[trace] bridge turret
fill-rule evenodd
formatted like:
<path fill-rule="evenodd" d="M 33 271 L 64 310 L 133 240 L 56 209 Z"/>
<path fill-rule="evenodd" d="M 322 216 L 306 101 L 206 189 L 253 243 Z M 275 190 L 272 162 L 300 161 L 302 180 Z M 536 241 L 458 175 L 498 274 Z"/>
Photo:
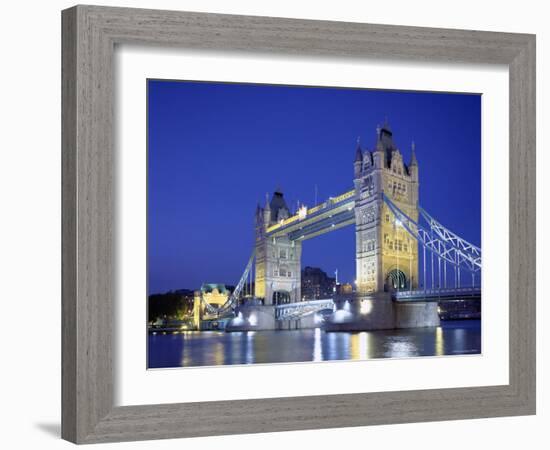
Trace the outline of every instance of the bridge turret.
<path fill-rule="evenodd" d="M 389 167 L 394 174 L 400 175 L 406 175 L 402 155 L 399 149 L 393 148 L 391 152 L 390 164 Z"/>
<path fill-rule="evenodd" d="M 271 210 L 269 202 L 269 195 L 270 194 L 266 193 L 266 199 L 265 206 L 263 210 L 263 214 L 264 226 L 267 230 L 271 222 L 272 218 Z"/>
<path fill-rule="evenodd" d="M 384 166 L 384 152 L 381 148 L 377 146 L 377 147 L 373 152 L 373 164 L 374 168 L 379 169 L 383 168 Z"/>
<path fill-rule="evenodd" d="M 369 154 L 368 150 L 362 151 L 360 143 L 360 139 L 358 136 L 355 155 L 354 164 L 354 186 L 357 194 L 359 194 L 362 182 L 362 178 L 364 177 L 364 161 L 365 157 Z"/>
<path fill-rule="evenodd" d="M 390 167 L 393 152 L 396 150 L 396 147 L 393 140 L 393 133 L 386 119 L 382 127 L 378 126 L 377 129 L 377 135 L 376 152 L 383 152 L 384 156 L 383 160 L 383 164 L 378 167 Z"/>
<path fill-rule="evenodd" d="M 258 230 L 258 228 L 262 228 L 264 223 L 264 211 L 258 202 L 255 213 L 255 222 L 256 230 Z"/>
<path fill-rule="evenodd" d="M 372 168 L 372 154 L 370 151 L 366 150 L 363 154 L 363 174 L 364 174 Z"/>
<path fill-rule="evenodd" d="M 286 203 L 282 190 L 278 187 L 273 194 L 270 205 L 271 213 L 271 218 L 273 222 L 278 222 L 287 218 L 290 217 L 290 211 Z"/>
<path fill-rule="evenodd" d="M 400 287 L 415 287 L 417 283 L 417 246 L 398 224 L 384 203 L 382 194 L 389 196 L 415 220 L 418 216 L 418 167 L 414 156 L 410 166 L 406 166 L 401 152 L 394 141 L 393 133 L 386 120 L 382 127 L 378 125 L 376 146 L 372 153 L 367 152 L 372 159 L 372 167 L 365 166 L 365 159 L 360 177 L 355 179 L 356 193 L 355 207 L 356 229 L 356 257 L 357 291 L 362 294 L 377 293 L 392 289 L 391 282 L 395 274 L 401 280 Z"/>
<path fill-rule="evenodd" d="M 416 149 L 415 143 L 416 142 L 412 141 L 411 146 L 411 158 L 409 166 L 409 173 L 413 182 L 418 182 L 418 163 L 417 161 L 415 147 Z"/>
<path fill-rule="evenodd" d="M 376 129 L 377 135 L 377 139 L 375 148 L 372 153 L 373 165 L 375 169 L 382 169 L 385 165 L 385 157 L 384 146 L 380 138 L 382 129 L 378 125 Z"/>
<path fill-rule="evenodd" d="M 363 155 L 362 150 L 360 144 L 360 138 L 358 138 L 357 141 L 356 151 L 355 155 L 354 166 L 354 173 L 355 179 L 359 178 L 361 174 L 363 158 Z"/>
<path fill-rule="evenodd" d="M 289 218 L 290 212 L 285 200 L 281 189 L 277 187 L 270 201 L 266 194 L 266 204 L 263 211 L 264 219 L 264 231 L 256 235 L 255 253 L 256 257 L 255 272 L 255 296 L 264 299 L 264 305 L 270 305 L 285 302 L 298 302 L 301 298 L 301 241 L 291 239 L 290 235 L 281 235 L 275 236 L 268 232 L 270 226 L 278 229 L 280 221 Z"/>

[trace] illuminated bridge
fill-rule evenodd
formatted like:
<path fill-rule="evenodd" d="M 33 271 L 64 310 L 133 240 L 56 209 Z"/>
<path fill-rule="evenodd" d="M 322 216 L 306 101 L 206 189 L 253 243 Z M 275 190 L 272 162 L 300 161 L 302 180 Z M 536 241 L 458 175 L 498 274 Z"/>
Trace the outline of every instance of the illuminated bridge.
<path fill-rule="evenodd" d="M 407 282 L 392 284 L 390 290 L 391 298 L 396 302 L 439 302 L 462 300 L 479 300 L 481 296 L 480 278 L 481 264 L 481 250 L 450 231 L 420 208 L 422 223 L 413 220 L 397 207 L 388 197 L 384 196 L 384 201 L 393 214 L 394 225 L 402 228 L 420 244 L 422 250 L 421 263 L 423 284 L 416 289 L 409 289 Z M 304 207 L 296 214 L 266 229 L 266 236 L 273 239 L 287 236 L 292 241 L 302 241 L 342 227 L 355 224 L 355 206 L 354 191 L 348 191 L 341 195 L 332 198 L 308 210 Z M 333 298 L 277 304 L 275 308 L 275 317 L 277 321 L 295 320 L 324 311 L 335 310 Z M 206 312 L 205 319 L 216 319 L 232 315 L 234 310 L 244 299 L 242 295 L 244 286 L 251 285 L 252 266 L 255 260 L 255 252 L 253 252 L 235 290 L 224 305 L 220 309 L 205 303 Z"/>
<path fill-rule="evenodd" d="M 235 309 L 243 305 L 244 293 L 264 308 L 262 314 L 269 310 L 275 321 L 292 321 L 323 314 L 322 320 L 335 321 L 337 317 L 343 317 L 357 329 L 366 329 L 400 324 L 404 326 L 428 326 L 436 322 L 436 308 L 429 305 L 448 301 L 481 299 L 482 250 L 450 230 L 422 208 L 419 199 L 419 176 L 414 144 L 412 145 L 410 161 L 406 164 L 400 150 L 394 145 L 392 132 L 387 124 L 377 130 L 376 146 L 371 150 L 363 149 L 358 142 L 355 155 L 353 188 L 312 207 L 302 206 L 292 214 L 280 190 L 275 191 L 264 207 L 257 206 L 255 227 L 256 233 L 254 249 L 236 288 L 224 305 L 216 308 L 203 301 L 204 318 L 217 318 L 234 315 Z M 303 241 L 346 226 L 354 226 L 356 237 L 356 286 L 352 298 L 343 299 L 336 296 L 331 299 L 304 301 L 301 295 L 301 258 Z M 252 296 L 252 279 L 254 279 L 254 292 Z"/>

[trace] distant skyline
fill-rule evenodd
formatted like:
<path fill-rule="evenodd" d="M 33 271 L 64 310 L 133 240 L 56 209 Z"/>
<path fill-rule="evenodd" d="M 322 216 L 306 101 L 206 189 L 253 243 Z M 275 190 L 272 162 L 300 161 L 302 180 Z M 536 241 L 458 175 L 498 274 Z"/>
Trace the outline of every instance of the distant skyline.
<path fill-rule="evenodd" d="M 411 142 L 415 141 L 420 181 L 420 204 L 447 227 L 476 245 L 481 244 L 481 96 L 476 94 L 450 94 L 334 88 L 148 80 L 148 290 L 150 294 L 185 288 L 196 289 L 204 282 L 236 285 L 241 275 L 254 245 L 254 215 L 257 203 L 264 204 L 266 195 L 280 186 L 292 211 L 299 202 L 313 207 L 316 193 L 319 202 L 353 188 L 353 164 L 358 135 L 363 149 L 373 150 L 376 140 L 376 126 L 387 120 L 407 164 L 410 160 Z M 302 266 L 319 267 L 332 277 L 337 268 L 339 282 L 353 282 L 355 275 L 355 228 L 351 226 L 303 242 Z"/>

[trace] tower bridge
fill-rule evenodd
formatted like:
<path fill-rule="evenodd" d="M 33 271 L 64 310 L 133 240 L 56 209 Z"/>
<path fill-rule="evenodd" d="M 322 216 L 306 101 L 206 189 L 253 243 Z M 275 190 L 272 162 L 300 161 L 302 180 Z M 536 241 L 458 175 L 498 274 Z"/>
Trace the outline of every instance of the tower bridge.
<path fill-rule="evenodd" d="M 233 329 L 285 328 L 280 322 L 307 321 L 309 325 L 323 324 L 327 329 L 340 330 L 366 329 L 438 325 L 437 304 L 441 301 L 463 299 L 480 300 L 482 256 L 480 248 L 468 242 L 445 227 L 419 205 L 419 167 L 413 142 L 409 162 L 405 163 L 401 152 L 394 143 L 392 130 L 387 123 L 377 129 L 376 142 L 371 150 L 362 147 L 358 140 L 355 153 L 353 187 L 338 195 L 310 208 L 303 205 L 292 215 L 279 188 L 263 207 L 257 206 L 255 217 L 255 245 L 250 259 L 235 291 L 221 307 L 202 306 L 211 317 L 219 317 L 225 314 L 238 314 L 233 321 Z M 356 237 L 356 291 L 353 295 L 317 301 L 301 301 L 301 269 L 302 241 L 345 227 L 354 225 Z M 243 305 L 240 301 L 243 287 L 253 279 L 256 304 Z"/>

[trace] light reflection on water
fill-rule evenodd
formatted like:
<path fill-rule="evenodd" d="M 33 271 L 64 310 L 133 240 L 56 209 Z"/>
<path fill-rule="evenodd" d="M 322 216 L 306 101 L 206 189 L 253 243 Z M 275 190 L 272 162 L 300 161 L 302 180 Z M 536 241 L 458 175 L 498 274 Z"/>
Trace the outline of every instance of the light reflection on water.
<path fill-rule="evenodd" d="M 322 348 L 322 331 L 320 328 L 316 328 L 314 332 L 314 342 L 313 357 L 312 361 L 319 362 L 319 361 L 323 361 Z"/>
<path fill-rule="evenodd" d="M 204 366 L 263 363 L 300 362 L 342 360 L 359 360 L 375 358 L 396 358 L 422 356 L 433 356 L 467 354 L 479 354 L 481 350 L 481 324 L 479 320 L 467 321 L 443 322 L 442 327 L 360 332 L 337 332 L 327 333 L 320 329 L 285 331 L 266 331 L 229 333 L 221 332 L 186 332 L 179 334 L 149 335 L 148 345 L 149 368 Z"/>

